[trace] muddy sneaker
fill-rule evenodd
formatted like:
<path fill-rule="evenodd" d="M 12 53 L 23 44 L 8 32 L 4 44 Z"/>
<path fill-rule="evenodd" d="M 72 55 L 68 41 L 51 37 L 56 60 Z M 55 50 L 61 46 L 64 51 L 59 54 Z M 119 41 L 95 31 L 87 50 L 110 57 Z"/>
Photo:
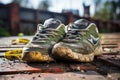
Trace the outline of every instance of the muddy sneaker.
<path fill-rule="evenodd" d="M 30 62 L 37 62 L 48 61 L 52 61 L 54 60 L 50 57 L 49 57 L 48 53 L 50 53 L 50 52 L 49 48 L 50 50 L 52 46 L 53 45 L 57 42 L 64 36 L 65 32 L 64 27 L 65 29 L 65 25 L 61 23 L 61 21 L 57 19 L 51 18 L 47 20 L 44 22 L 44 25 L 39 24 L 38 27 L 38 29 L 35 35 L 31 41 L 23 48 L 23 58 L 21 58 L 25 61 Z"/>
<path fill-rule="evenodd" d="M 52 52 L 51 56 L 52 55 L 54 59 L 63 60 L 73 61 L 84 62 L 88 62 L 93 61 L 95 55 L 101 54 L 100 52 L 102 49 L 100 45 L 100 40 L 98 30 L 95 24 L 88 21 L 84 19 L 81 19 L 76 21 L 72 24 L 70 24 L 67 26 L 67 30 L 65 31 L 68 31 L 65 37 L 62 41 L 58 43 L 53 46 Z"/>

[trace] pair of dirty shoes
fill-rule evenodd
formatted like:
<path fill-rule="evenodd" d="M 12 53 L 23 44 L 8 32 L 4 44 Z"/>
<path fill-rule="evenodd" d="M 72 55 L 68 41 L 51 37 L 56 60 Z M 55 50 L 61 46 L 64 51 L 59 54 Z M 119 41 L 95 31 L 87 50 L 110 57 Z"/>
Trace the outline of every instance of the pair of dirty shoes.
<path fill-rule="evenodd" d="M 61 61 L 70 61 L 85 62 L 89 62 L 93 61 L 95 55 L 100 55 L 102 49 L 100 43 L 100 39 L 98 30 L 95 24 L 88 21 L 84 19 L 81 19 L 77 20 L 73 23 L 71 23 L 66 26 L 59 20 L 58 19 L 50 18 L 45 21 L 43 25 L 42 24 L 38 24 L 37 31 L 35 35 L 31 41 L 23 48 L 23 53 L 22 58 L 24 61 L 31 62 L 47 62 L 60 60 Z"/>

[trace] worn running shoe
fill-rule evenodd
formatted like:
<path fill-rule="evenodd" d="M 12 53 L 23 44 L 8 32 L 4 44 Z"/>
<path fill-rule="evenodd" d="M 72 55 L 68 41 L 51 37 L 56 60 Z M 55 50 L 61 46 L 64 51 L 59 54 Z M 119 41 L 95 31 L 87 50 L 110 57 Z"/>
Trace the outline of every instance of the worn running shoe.
<path fill-rule="evenodd" d="M 25 61 L 30 62 L 36 62 L 49 61 L 53 61 L 53 59 L 47 54 L 50 53 L 51 50 L 50 50 L 54 44 L 60 40 L 61 40 L 65 33 L 65 25 L 61 23 L 61 21 L 57 19 L 51 18 L 47 20 L 44 22 L 44 25 L 40 24 L 38 25 L 38 29 L 35 35 L 31 41 L 23 48 L 23 55 L 22 59 Z"/>
<path fill-rule="evenodd" d="M 93 61 L 95 55 L 101 54 L 101 51 L 102 49 L 100 45 L 100 39 L 98 30 L 95 24 L 88 21 L 84 19 L 81 19 L 76 21 L 72 24 L 69 24 L 67 27 L 67 33 L 64 39 L 60 42 L 54 45 L 52 50 L 52 54 L 51 54 L 54 59 L 61 60 L 73 61 L 84 62 L 89 62 Z"/>

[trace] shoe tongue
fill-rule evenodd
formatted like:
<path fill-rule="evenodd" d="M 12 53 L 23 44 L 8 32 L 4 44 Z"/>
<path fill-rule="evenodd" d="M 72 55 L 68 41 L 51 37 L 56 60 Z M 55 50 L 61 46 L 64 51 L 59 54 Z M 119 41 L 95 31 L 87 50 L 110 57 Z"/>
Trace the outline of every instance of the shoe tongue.
<path fill-rule="evenodd" d="M 56 29 L 61 23 L 61 21 L 57 19 L 51 18 L 49 19 L 44 22 L 44 26 L 45 28 L 49 28 Z"/>
<path fill-rule="evenodd" d="M 90 22 L 84 19 L 80 19 L 76 21 L 75 21 L 72 27 L 74 29 L 86 29 L 90 23 Z"/>

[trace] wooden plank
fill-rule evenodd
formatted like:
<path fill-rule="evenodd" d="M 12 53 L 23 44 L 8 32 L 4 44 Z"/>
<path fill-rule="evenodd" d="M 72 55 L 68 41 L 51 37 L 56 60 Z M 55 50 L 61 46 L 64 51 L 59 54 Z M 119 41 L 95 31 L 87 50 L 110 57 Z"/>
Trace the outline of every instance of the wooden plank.
<path fill-rule="evenodd" d="M 36 74 L 41 74 L 48 75 L 48 76 L 50 79 L 51 80 L 51 74 L 55 75 L 54 76 L 56 75 L 52 73 L 58 73 L 56 74 L 63 73 L 61 74 L 68 73 L 70 71 L 75 71 L 88 70 L 86 71 L 91 70 L 96 70 L 96 66 L 90 65 L 86 65 L 86 63 L 73 64 L 63 63 L 65 64 L 57 63 L 55 64 L 51 63 L 53 64 L 43 63 L 38 63 L 32 64 L 34 63 L 28 64 L 22 62 L 16 61 L 10 61 L 3 58 L 1 59 L 0 60 L 0 80 L 20 80 L 18 79 L 23 80 L 21 79 L 26 80 L 34 79 L 37 80 L 37 79 L 40 80 L 36 77 L 38 76 L 40 76 Z M 118 49 L 120 52 L 120 39 L 118 34 L 116 35 L 117 34 L 112 35 L 114 34 L 108 34 L 107 36 L 106 34 L 102 40 L 102 44 L 105 50 L 105 45 L 108 48 L 107 46 L 112 46 L 110 45 L 116 46 L 116 44 Z M 8 50 L 15 49 L 15 48 L 18 49 L 20 45 L 14 45 L 10 46 L 11 48 L 10 47 L 9 49 L 9 45 L 5 46 L 7 45 L 2 45 L 0 49 L 4 49 L 0 51 L 2 51 L 3 52 Z M 98 74 L 96 77 L 92 76 L 96 74 L 91 75 L 93 74 L 90 71 L 90 74 L 85 77 L 82 77 L 82 79 L 87 80 L 105 80 L 101 78 L 102 79 L 95 78 L 100 76 Z M 0 39 L 0 44 L 5 43 L 5 44 L 10 44 L 10 40 L 15 39 L 13 38 L 18 38 L 16 37 L 8 37 Z M 111 58 L 106 58 L 102 59 L 101 57 L 101 60 L 103 60 L 103 64 L 105 62 L 116 66 L 118 62 L 114 60 L 109 59 Z M 81 80 L 80 78 L 75 78 L 77 77 L 71 78 L 72 77 L 68 78 L 69 77 L 62 79 L 64 80 L 69 80 L 67 79 L 72 80 L 76 79 Z M 80 76 L 82 74 L 86 75 L 88 73 L 76 73 Z M 50 80 L 47 78 L 48 79 L 43 79 L 43 77 L 45 77 L 40 75 L 41 76 L 40 79 L 43 80 L 41 79 L 46 80 Z M 114 48 L 109 47 L 109 49 L 111 49 L 115 50 L 116 48 L 112 49 Z M 54 78 L 58 80 L 63 80 L 58 78 Z M 60 74 L 59 76 L 61 77 L 62 76 L 63 78 L 63 75 Z M 118 54 L 113 54 L 113 56 L 117 55 Z M 73 74 L 75 72 L 73 72 L 70 74 L 69 75 Z M 94 78 L 90 79 L 90 77 L 91 76 Z M 35 77 L 33 76 L 30 75 L 35 75 Z M 53 76 L 52 79 L 53 80 L 54 80 Z M 22 48 L 21 46 L 20 48 Z M 28 75 L 28 79 L 27 77 Z M 12 75 L 13 74 L 15 75 Z"/>
<path fill-rule="evenodd" d="M 111 64 L 112 65 L 116 66 L 120 68 L 120 55 L 102 55 L 99 57 L 96 58 L 99 59 L 103 61 Z"/>
<path fill-rule="evenodd" d="M 120 42 L 108 41 L 102 41 L 101 44 L 107 44 L 105 43 L 110 44 L 115 44 L 119 45 L 120 43 Z"/>
<path fill-rule="evenodd" d="M 33 73 L 25 74 L 21 74 L 7 75 L 2 75 L 0 76 L 0 80 L 107 80 L 105 77 L 94 71 L 87 71 L 85 72 L 73 72 L 59 73 L 55 74 L 57 73 L 53 74 L 55 73 L 37 73 L 31 74 Z"/>
<path fill-rule="evenodd" d="M 97 73 L 98 71 L 101 75 L 105 75 L 107 79 L 108 80 L 118 80 L 118 79 L 120 76 L 120 68 L 115 66 L 115 65 L 109 63 L 99 59 L 95 58 L 95 60 L 91 63 L 96 66 L 97 66 Z M 108 56 L 109 56 L 109 55 L 108 54 Z"/>
<path fill-rule="evenodd" d="M 119 46 L 117 45 L 102 45 L 103 48 L 117 48 Z"/>
<path fill-rule="evenodd" d="M 22 48 L 26 45 L 12 45 L 0 44 L 0 48 Z"/>
<path fill-rule="evenodd" d="M 47 72 L 54 73 L 66 72 L 70 71 L 83 70 L 96 70 L 96 66 L 90 65 L 91 64 L 87 65 L 89 64 L 73 63 L 75 64 L 71 63 L 59 63 L 61 62 L 55 63 L 29 63 L 29 64 L 21 62 L 22 61 L 18 61 L 16 62 L 7 60 L 3 58 L 0 58 L 0 63 L 1 61 L 0 66 L 0 75 L 11 74 L 20 73 L 29 72 L 34 73 L 38 72 L 47 73 L 45 72 L 49 73 Z M 72 65 L 76 65 L 77 66 L 72 66 Z"/>
<path fill-rule="evenodd" d="M 21 49 L 23 48 L 0 48 L 0 52 L 5 52 L 11 50 L 16 50 Z"/>
<path fill-rule="evenodd" d="M 107 38 L 114 38 L 112 39 L 116 38 L 114 39 L 120 39 L 120 33 L 111 33 L 113 34 L 109 33 L 104 34 L 106 33 L 102 34 L 102 39 Z"/>
<path fill-rule="evenodd" d="M 35 63 L 31 64 L 33 63 L 30 64 L 22 63 L 18 61 L 17 62 L 11 61 L 4 59 L 5 60 L 0 59 L 2 60 L 0 62 L 1 62 L 0 69 L 0 75 L 10 74 L 21 73 L 31 72 L 31 73 L 35 72 L 33 73 L 40 72 L 55 72 L 53 73 L 58 72 L 59 73 L 60 72 L 64 72 L 64 67 L 60 65 L 58 67 L 58 64 L 53 65 L 55 64 L 51 64 L 51 65 L 46 63 L 46 64 L 41 63 L 37 63 L 33 64 Z"/>
<path fill-rule="evenodd" d="M 102 55 L 120 55 L 120 53 L 118 52 L 103 52 Z"/>
<path fill-rule="evenodd" d="M 114 33 L 110 34 L 108 33 L 106 34 L 102 34 L 102 39 L 101 43 L 104 44 L 118 44 L 119 47 L 120 45 L 119 46 L 120 41 L 120 33 Z"/>
<path fill-rule="evenodd" d="M 101 43 L 101 45 L 119 45 L 116 43 Z"/>
<path fill-rule="evenodd" d="M 0 52 L 0 58 L 4 58 L 5 56 L 5 52 Z"/>
<path fill-rule="evenodd" d="M 120 40 L 103 40 L 102 39 L 101 44 L 107 44 L 105 43 L 110 44 L 115 44 L 119 45 L 120 44 Z"/>

